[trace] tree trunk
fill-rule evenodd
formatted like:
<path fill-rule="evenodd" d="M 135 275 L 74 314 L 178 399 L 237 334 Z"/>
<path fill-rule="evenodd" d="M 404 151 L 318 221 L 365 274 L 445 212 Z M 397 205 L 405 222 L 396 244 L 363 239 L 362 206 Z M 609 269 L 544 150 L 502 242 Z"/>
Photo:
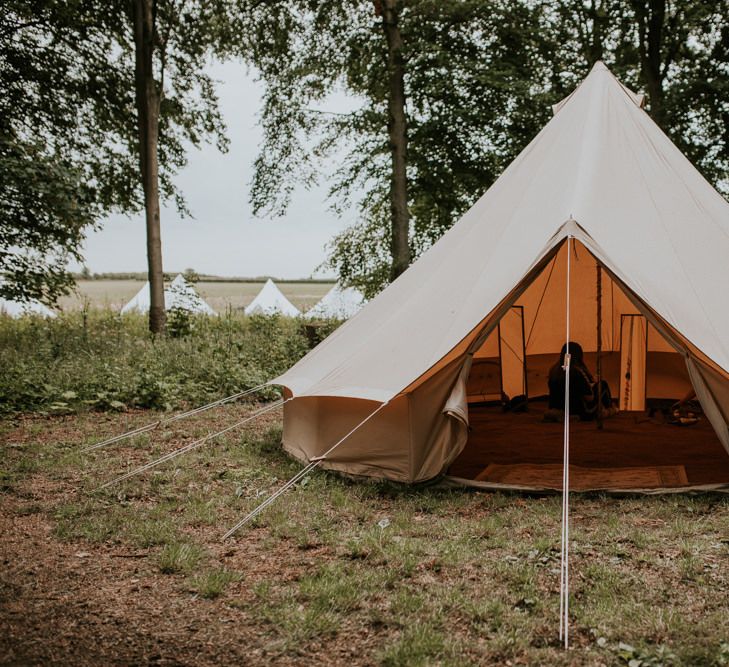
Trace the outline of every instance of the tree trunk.
<path fill-rule="evenodd" d="M 409 241 L 409 215 L 407 201 L 406 159 L 407 147 L 407 134 L 405 110 L 404 61 L 402 51 L 402 39 L 398 24 L 399 0 L 383 0 L 381 7 L 383 26 L 387 44 L 388 102 L 388 129 L 392 166 L 390 193 L 392 239 L 391 244 L 392 263 L 391 268 L 391 280 L 395 279 L 407 269 L 411 260 Z"/>
<path fill-rule="evenodd" d="M 588 66 L 592 67 L 596 62 L 604 59 L 604 45 L 603 45 L 605 29 L 607 21 L 607 15 L 602 2 L 598 5 L 595 0 L 591 0 L 588 15 L 591 19 L 591 28 L 590 41 L 587 48 L 588 56 Z"/>
<path fill-rule="evenodd" d="M 662 66 L 662 59 L 663 31 L 666 14 L 666 0 L 638 0 L 634 5 L 638 26 L 639 47 L 641 74 L 650 103 L 650 115 L 659 126 L 665 127 L 665 115 L 663 81 L 665 72 Z"/>
<path fill-rule="evenodd" d="M 140 165 L 144 195 L 147 242 L 148 274 L 150 289 L 149 329 L 154 333 L 164 332 L 166 318 L 161 244 L 158 153 L 159 120 L 161 92 L 154 77 L 153 65 L 155 44 L 155 0 L 133 0 L 133 10 L 135 53 L 135 89 L 138 125 Z"/>

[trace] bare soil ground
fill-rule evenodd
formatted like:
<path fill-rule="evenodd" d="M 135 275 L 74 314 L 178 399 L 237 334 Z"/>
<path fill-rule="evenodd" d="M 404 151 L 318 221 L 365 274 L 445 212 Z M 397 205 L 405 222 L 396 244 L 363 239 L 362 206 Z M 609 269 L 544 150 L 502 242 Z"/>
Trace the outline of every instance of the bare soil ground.
<path fill-rule="evenodd" d="M 226 530 L 301 467 L 281 453 L 279 416 L 275 411 L 248 430 L 234 432 L 128 481 L 99 490 L 102 483 L 243 417 L 253 406 L 240 405 L 212 411 L 110 447 L 82 454 L 81 447 L 158 417 L 146 412 L 22 418 L 0 422 L 0 664 L 323 665 L 729 665 L 729 497 L 718 495 L 617 498 L 599 495 L 572 497 L 572 648 L 566 652 L 558 646 L 559 496 L 529 497 L 434 488 L 406 488 L 384 483 L 354 483 L 324 472 L 315 473 L 230 541 L 220 541 Z"/>

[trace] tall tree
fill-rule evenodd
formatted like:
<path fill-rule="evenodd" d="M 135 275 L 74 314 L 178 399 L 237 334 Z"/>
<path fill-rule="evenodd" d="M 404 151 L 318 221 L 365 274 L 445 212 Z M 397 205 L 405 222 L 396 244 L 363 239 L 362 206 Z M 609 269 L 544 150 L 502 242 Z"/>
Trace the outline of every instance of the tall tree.
<path fill-rule="evenodd" d="M 402 37 L 398 23 L 401 2 L 397 0 L 375 0 L 376 13 L 382 17 L 382 24 L 387 46 L 387 72 L 388 84 L 387 107 L 388 116 L 387 123 L 392 166 L 390 180 L 391 235 L 391 249 L 392 261 L 390 278 L 394 280 L 407 269 L 411 260 L 409 241 L 409 222 L 406 167 L 407 161 L 407 138 L 406 103 L 404 77 L 405 70 Z"/>
<path fill-rule="evenodd" d="M 402 0 L 396 5 L 406 107 L 406 189 L 411 253 L 416 257 L 447 230 L 537 133 L 550 116 L 550 105 L 570 92 L 598 58 L 604 60 L 627 85 L 648 92 L 648 111 L 717 187 L 728 188 L 729 149 L 727 119 L 729 0 L 677 2 L 669 0 L 566 0 L 538 2 L 523 0 Z M 337 155 L 340 166 L 333 177 L 330 194 L 336 211 L 357 211 L 358 221 L 333 239 L 328 263 L 343 280 L 373 295 L 392 278 L 395 246 L 392 207 L 393 166 L 390 77 L 384 76 L 383 65 L 392 54 L 383 32 L 386 3 L 382 0 L 380 16 L 372 17 L 367 4 L 354 0 L 323 4 L 308 0 L 279 0 L 267 4 L 257 17 L 258 37 L 253 56 L 267 88 L 262 119 L 265 137 L 257 163 L 251 198 L 257 211 L 277 213 L 284 211 L 295 182 L 314 183 L 323 157 Z M 355 108 L 345 115 L 321 113 L 328 94 L 337 89 L 349 92 Z"/>
<path fill-rule="evenodd" d="M 358 210 L 358 221 L 333 241 L 329 261 L 343 280 L 373 295 L 397 274 L 406 260 L 394 254 L 406 245 L 392 235 L 405 218 L 394 214 L 392 193 L 406 193 L 409 236 L 410 256 L 419 254 L 444 232 L 514 155 L 514 148 L 532 136 L 554 96 L 563 92 L 559 78 L 550 93 L 534 92 L 533 77 L 554 52 L 545 49 L 538 35 L 544 24 L 541 8 L 508 0 L 411 0 L 395 4 L 398 34 L 388 39 L 384 29 L 396 19 L 383 2 L 379 16 L 358 0 L 324 5 L 303 0 L 284 0 L 268 4 L 258 17 L 259 34 L 253 57 L 267 86 L 262 121 L 266 136 L 256 166 L 252 195 L 255 211 L 278 213 L 285 210 L 294 182 L 314 182 L 320 158 L 344 151 L 330 190 L 335 210 Z M 326 114 L 316 108 L 337 88 L 349 92 L 357 108 L 346 114 Z M 394 178 L 404 164 L 407 181 L 398 186 Z M 393 103 L 406 112 L 397 124 Z M 402 71 L 402 93 L 397 92 Z"/>
<path fill-rule="evenodd" d="M 166 318 L 160 220 L 159 171 L 158 151 L 160 108 L 163 91 L 154 74 L 155 52 L 161 41 L 157 29 L 157 3 L 153 0 L 133 0 L 133 30 L 135 53 L 135 96 L 139 142 L 139 156 L 141 180 L 144 198 L 147 245 L 148 277 L 150 293 L 149 327 L 152 332 L 157 333 L 164 331 Z"/>
<path fill-rule="evenodd" d="M 121 55 L 120 67 L 127 69 L 133 82 L 136 135 L 133 139 L 125 125 L 129 110 L 127 105 L 116 110 L 113 126 L 119 134 L 125 133 L 128 151 L 136 156 L 139 166 L 138 187 L 141 191 L 146 228 L 148 273 L 150 288 L 149 329 L 155 333 L 163 332 L 165 325 L 165 314 L 161 234 L 160 223 L 161 198 L 174 198 L 181 212 L 189 213 L 180 194 L 175 190 L 172 180 L 174 174 L 186 161 L 184 143 L 198 146 L 203 138 L 214 140 L 222 151 L 227 149 L 224 124 L 219 111 L 213 82 L 205 68 L 215 54 L 225 52 L 233 38 L 242 39 L 231 27 L 239 24 L 236 2 L 188 0 L 117 0 L 117 20 L 101 25 L 113 33 Z"/>
<path fill-rule="evenodd" d="M 177 171 L 186 164 L 188 147 L 212 140 L 222 150 L 228 148 L 214 84 L 206 69 L 212 57 L 242 43 L 245 25 L 240 21 L 239 2 L 222 0 L 124 0 L 76 2 L 65 0 L 14 0 L 0 19 L 0 48 L 6 59 L 0 73 L 2 111 L 0 159 L 17 167 L 14 180 L 4 180 L 0 195 L 0 268 L 6 275 L 5 292 L 52 299 L 71 283 L 64 265 L 69 254 L 78 257 L 84 230 L 110 211 L 133 213 L 144 209 L 148 227 L 150 279 L 154 284 L 150 328 L 159 332 L 164 325 L 159 227 L 160 200 L 173 200 L 182 213 L 190 213 L 173 180 Z M 35 207 L 28 207 L 36 188 L 45 181 L 35 202 Z M 45 260 L 48 270 L 30 273 Z"/>
<path fill-rule="evenodd" d="M 93 126 L 79 122 L 79 109 L 89 80 L 75 65 L 78 61 L 97 62 L 100 49 L 97 40 L 88 40 L 76 45 L 68 37 L 68 30 L 73 30 L 73 15 L 62 3 L 8 0 L 0 14 L 0 184 L 0 296 L 21 300 L 38 299 L 51 303 L 71 286 L 72 280 L 64 268 L 70 258 L 80 259 L 79 251 L 84 229 L 94 224 L 101 210 L 110 200 L 94 177 L 93 160 L 83 159 L 99 141 L 99 134 Z"/>

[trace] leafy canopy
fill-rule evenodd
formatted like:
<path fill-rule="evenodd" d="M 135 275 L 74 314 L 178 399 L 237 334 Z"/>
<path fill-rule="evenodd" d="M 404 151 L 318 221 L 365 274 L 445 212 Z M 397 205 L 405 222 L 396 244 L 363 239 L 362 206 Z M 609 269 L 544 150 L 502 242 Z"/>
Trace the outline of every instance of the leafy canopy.
<path fill-rule="evenodd" d="M 134 213 L 143 207 L 134 89 L 134 50 L 131 3 L 121 0 L 80 2 L 76 0 L 9 0 L 0 16 L 0 165 L 4 173 L 0 190 L 0 273 L 5 276 L 0 295 L 23 299 L 38 298 L 51 302 L 73 284 L 65 268 L 69 258 L 79 259 L 85 230 L 95 227 L 108 212 Z M 210 140 L 226 151 L 225 126 L 218 107 L 215 84 L 205 69 L 214 53 L 223 52 L 234 38 L 240 43 L 239 16 L 235 3 L 161 0 L 155 2 L 159 40 L 154 74 L 162 93 L 159 140 L 160 188 L 163 199 L 173 200 L 181 212 L 188 213 L 182 194 L 174 186 L 174 176 L 186 163 L 188 150 Z"/>
<path fill-rule="evenodd" d="M 408 183 L 413 254 L 422 253 L 464 213 L 543 126 L 551 114 L 551 105 L 569 93 L 599 57 L 633 88 L 645 88 L 640 49 L 646 38 L 639 19 L 657 0 L 561 0 L 557 3 L 520 0 L 406 0 L 401 4 L 400 25 L 405 48 L 408 137 Z M 355 285 L 372 297 L 389 279 L 389 148 L 387 142 L 386 44 L 373 3 L 351 0 L 331 4 L 304 0 L 282 0 L 251 9 L 258 32 L 251 55 L 266 85 L 262 122 L 265 138 L 257 161 L 251 199 L 257 213 L 283 214 L 296 183 L 315 183 L 328 159 L 336 155 L 339 163 L 331 182 L 330 198 L 336 210 L 356 209 L 358 221 L 332 241 L 328 263 L 345 283 Z M 659 53 L 664 73 L 664 129 L 715 184 L 726 184 L 729 161 L 728 64 L 729 25 L 727 1 L 669 4 Z M 353 100 L 354 111 L 343 115 L 318 112 L 333 91 L 345 91 Z"/>

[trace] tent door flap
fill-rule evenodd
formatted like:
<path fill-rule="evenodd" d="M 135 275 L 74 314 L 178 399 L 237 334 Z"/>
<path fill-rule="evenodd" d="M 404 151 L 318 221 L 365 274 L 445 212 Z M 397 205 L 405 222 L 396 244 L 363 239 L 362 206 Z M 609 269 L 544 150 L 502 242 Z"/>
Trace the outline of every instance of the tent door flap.
<path fill-rule="evenodd" d="M 647 346 L 647 326 L 645 317 L 641 315 L 628 314 L 621 315 L 620 382 L 619 406 L 622 411 L 644 411 L 646 407 L 646 368 Z"/>

